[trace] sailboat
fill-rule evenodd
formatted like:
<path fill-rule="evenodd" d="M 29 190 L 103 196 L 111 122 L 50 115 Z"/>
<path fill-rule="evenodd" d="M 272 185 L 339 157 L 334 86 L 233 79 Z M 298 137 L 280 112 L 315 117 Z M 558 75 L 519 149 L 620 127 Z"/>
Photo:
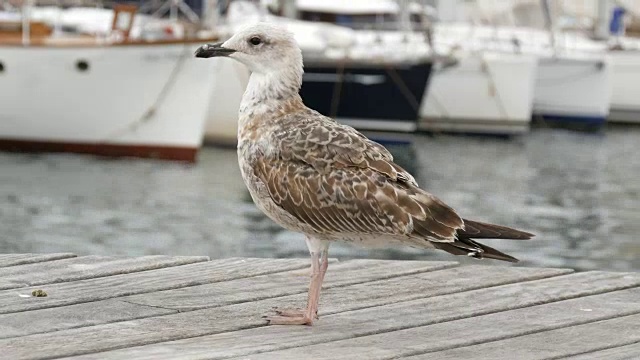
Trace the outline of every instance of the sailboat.
<path fill-rule="evenodd" d="M 108 36 L 83 33 L 56 33 L 57 28 L 42 21 L 33 20 L 29 15 L 34 8 L 28 4 L 23 7 L 21 15 L 4 13 L 0 33 L 0 117 L 0 150 L 35 152 L 68 152 L 115 156 L 143 157 L 194 162 L 202 142 L 204 127 L 212 94 L 217 62 L 203 62 L 193 58 L 193 51 L 203 42 L 217 40 L 214 38 L 178 38 L 167 36 L 170 32 L 147 34 L 140 34 L 134 38 L 131 32 L 137 8 L 127 5 L 116 5 L 112 11 L 112 24 Z"/>

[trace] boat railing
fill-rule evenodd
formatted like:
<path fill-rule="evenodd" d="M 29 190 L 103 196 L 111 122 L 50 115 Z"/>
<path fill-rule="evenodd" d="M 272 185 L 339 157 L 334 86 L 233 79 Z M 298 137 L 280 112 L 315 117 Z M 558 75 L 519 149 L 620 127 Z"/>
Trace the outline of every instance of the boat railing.
<path fill-rule="evenodd" d="M 155 29 L 144 38 L 131 38 L 134 21 L 141 12 L 137 5 L 113 3 L 112 7 L 114 14 L 109 32 L 89 32 L 79 29 L 74 32 L 62 31 L 61 15 L 48 21 L 34 20 L 33 11 L 36 5 L 47 4 L 47 0 L 24 0 L 21 8 L 10 11 L 16 13 L 0 22 L 0 44 L 13 46 L 17 45 L 26 46 L 64 46 L 109 45 L 147 43 L 165 43 L 189 41 L 204 37 L 210 40 L 217 37 L 212 32 L 204 34 L 199 31 L 207 27 L 200 23 L 194 25 L 189 21 L 171 20 L 171 16 L 175 15 L 173 8 L 181 9 L 181 19 L 190 19 L 188 15 L 190 10 L 183 0 L 171 0 L 162 3 L 170 5 L 170 20 L 158 28 L 172 27 L 179 23 L 181 27 L 177 33 L 171 29 L 160 30 Z M 138 25 L 143 29 L 152 24 L 149 19 L 163 17 L 162 6 L 158 9 L 150 8 L 156 14 L 151 17 L 146 16 L 144 21 L 137 20 Z M 69 4 L 74 2 L 62 0 L 59 4 Z M 60 14 L 64 11 L 60 5 Z M 81 0 L 75 3 L 86 3 Z"/>

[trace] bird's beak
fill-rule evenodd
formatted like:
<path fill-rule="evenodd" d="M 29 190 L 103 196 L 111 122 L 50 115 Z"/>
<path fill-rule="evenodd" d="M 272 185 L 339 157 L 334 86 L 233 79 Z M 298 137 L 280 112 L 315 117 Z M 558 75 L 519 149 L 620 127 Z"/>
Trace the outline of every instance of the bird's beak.
<path fill-rule="evenodd" d="M 195 56 L 201 58 L 208 58 L 213 57 L 228 56 L 237 51 L 235 50 L 223 47 L 222 46 L 223 43 L 217 43 L 215 44 L 206 44 L 198 48 L 195 53 Z"/>

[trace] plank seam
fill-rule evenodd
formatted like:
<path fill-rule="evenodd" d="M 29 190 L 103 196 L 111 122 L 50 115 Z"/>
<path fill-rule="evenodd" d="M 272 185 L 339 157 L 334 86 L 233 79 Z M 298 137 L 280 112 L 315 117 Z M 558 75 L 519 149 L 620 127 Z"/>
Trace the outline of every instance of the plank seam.
<path fill-rule="evenodd" d="M 265 324 L 257 324 L 253 325 L 247 325 L 232 331 L 217 332 L 205 333 L 192 336 L 182 336 L 178 335 L 174 337 L 164 339 L 160 341 L 151 341 L 138 344 L 129 344 L 129 346 L 120 346 L 116 348 L 109 348 L 103 349 L 93 352 L 84 352 L 80 354 L 75 354 L 73 356 L 91 354 L 98 354 L 104 352 L 126 348 L 142 346 L 167 342 L 201 337 L 223 333 L 231 333 L 244 330 L 268 326 Z M 521 282 L 536 281 L 555 277 L 567 276 L 571 274 L 549 274 L 523 281 L 516 280 L 500 284 L 474 289 L 471 290 L 476 290 L 506 285 L 510 285 Z M 350 337 L 350 339 L 407 329 L 412 327 L 399 327 L 397 328 L 392 328 L 387 331 L 374 331 L 365 333 Z M 419 326 L 425 326 L 472 317 L 516 309 L 510 309 L 498 311 L 488 312 L 484 314 L 475 314 L 471 316 L 463 317 L 436 322 Z M 302 345 L 281 348 L 277 351 L 288 349 L 338 341 L 345 340 L 345 339 L 332 340 L 319 342 L 312 342 Z M 349 310 L 328 314 L 322 314 L 324 319 L 325 316 L 332 316 L 352 311 L 362 310 L 374 307 L 385 306 L 383 305 L 359 308 L 354 310 Z M 465 292 L 470 290 L 456 291 L 453 292 L 425 298 L 429 298 Z M 270 350 L 264 351 L 255 351 L 241 356 L 247 356 L 261 353 L 270 352 Z M 303 292 L 293 294 L 276 296 L 267 299 L 275 299 L 287 296 L 303 294 Z M 443 271 L 459 265 L 457 264 L 449 268 L 433 270 L 428 272 Z M 220 306 L 215 306 L 205 309 L 216 308 L 235 305 L 233 304 L 227 304 Z M 422 298 L 416 298 L 411 300 L 404 300 L 398 302 L 405 302 Z M 335 286 L 336 287 L 342 287 L 354 285 L 354 284 L 347 285 Z M 222 357 L 222 359 L 233 357 L 235 356 Z M 373 282 L 379 280 L 377 279 L 366 282 Z M 559 301 L 566 300 L 561 298 Z"/>
<path fill-rule="evenodd" d="M 133 301 L 116 298 L 109 298 L 135 305 L 146 306 L 165 310 L 176 311 L 172 314 L 155 315 L 133 319 L 111 321 L 95 325 L 73 327 L 74 329 L 81 328 L 90 328 L 93 326 L 123 322 L 133 320 L 158 317 L 173 315 L 176 313 L 180 313 L 206 309 L 217 308 L 236 305 L 236 304 L 252 302 L 269 299 L 276 299 L 282 297 L 299 295 L 307 292 L 305 291 L 279 295 L 274 297 L 266 297 L 244 301 L 232 302 L 217 306 L 205 307 L 192 310 L 182 311 L 179 309 L 143 304 Z M 425 273 L 429 273 L 439 271 L 445 271 L 459 266 L 460 263 L 443 263 L 440 267 L 429 267 L 413 270 L 409 270 L 405 273 L 400 273 L 393 276 L 388 276 L 346 284 L 338 284 L 328 288 L 337 288 L 379 281 Z M 164 339 L 160 341 L 133 343 L 127 345 L 104 349 L 93 352 L 80 352 L 66 355 L 63 357 L 102 353 L 102 352 L 147 345 L 165 342 L 212 335 L 219 332 L 214 332 L 210 333 L 204 333 L 192 336 L 180 336 L 173 338 Z M 232 332 L 239 331 L 266 326 L 266 324 L 250 324 L 240 327 Z M 269 274 L 290 272 L 309 267 L 306 264 L 297 269 L 289 269 L 275 272 Z M 268 274 L 259 274 L 243 278 L 249 278 Z M 237 278 L 225 281 L 234 281 L 242 278 Z M 63 305 L 61 306 L 53 306 L 52 308 L 71 305 Z M 50 332 L 44 332 L 38 334 L 57 332 L 54 331 Z M 9 338 L 18 338 L 23 336 L 17 336 Z M 37 333 L 26 335 L 29 336 L 37 334 Z M 109 300 L 107 299 L 102 299 L 97 301 Z M 88 302 L 81 302 L 75 304 L 86 303 Z"/>
<path fill-rule="evenodd" d="M 42 360 L 46 360 L 61 359 L 80 356 L 87 355 L 95 354 L 99 354 L 105 352 L 118 350 L 142 346 L 179 340 L 191 338 L 195 338 L 210 335 L 217 334 L 215 333 L 210 334 L 206 333 L 195 336 L 190 336 L 182 338 L 172 339 L 167 339 L 160 341 L 146 342 L 142 341 L 134 342 L 124 345 L 115 345 L 111 347 L 95 351 L 88 351 L 80 350 L 72 351 L 66 354 L 62 355 L 49 356 L 39 357 L 36 359 Z M 239 327 L 236 331 L 248 330 L 253 328 L 256 326 L 248 325 Z"/>
<path fill-rule="evenodd" d="M 160 314 L 148 316 L 134 316 L 125 320 L 118 320 L 106 321 L 99 324 L 91 325 L 90 326 L 111 324 L 124 321 L 128 321 L 144 319 L 160 316 L 177 314 L 179 311 L 172 309 L 157 307 L 149 305 L 139 304 L 128 302 L 133 305 L 137 305 L 144 306 L 152 308 L 157 308 L 173 312 L 169 314 Z M 82 328 L 84 327 L 89 327 L 85 325 L 80 325 L 76 326 L 70 326 L 63 329 L 48 331 L 33 332 L 26 335 L 2 336 L 0 340 L 11 339 L 18 338 L 26 336 L 46 334 L 51 333 L 58 331 L 62 331 Z M 118 300 L 117 301 L 127 302 L 128 301 Z"/>
<path fill-rule="evenodd" d="M 444 264 L 440 267 L 422 268 L 414 270 L 410 270 L 390 276 L 385 276 L 380 278 L 365 280 L 343 284 L 339 284 L 327 286 L 323 286 L 323 289 L 329 289 L 345 287 L 383 280 L 397 278 L 419 274 L 447 270 L 458 266 L 458 263 L 452 263 L 450 264 Z M 245 300 L 238 300 L 215 306 L 207 306 L 188 309 L 184 309 L 168 307 L 158 307 L 162 309 L 173 310 L 181 313 L 200 310 L 216 308 L 270 299 L 276 299 L 282 297 L 293 296 L 306 293 L 307 289 L 302 291 L 294 291 L 284 294 L 280 294 L 276 296 L 266 297 L 258 297 Z M 293 272 L 308 268 L 308 265 L 301 265 L 301 267 L 293 269 L 289 269 L 267 273 L 262 273 L 249 276 L 220 281 L 195 284 L 179 287 L 163 289 L 158 289 L 148 292 L 122 295 L 112 298 L 124 301 L 118 298 L 149 293 L 181 289 L 185 289 L 191 287 L 207 285 L 244 279 L 255 277 L 282 273 Z M 148 305 L 143 303 L 139 303 L 130 300 L 125 301 L 135 305 Z M 95 301 L 102 301 L 108 299 L 101 299 Z M 29 309 L 33 311 L 38 309 Z M 69 305 L 61 305 L 64 306 L 71 306 Z M 79 304 L 84 302 L 79 302 Z"/>
<path fill-rule="evenodd" d="M 547 358 L 547 360 L 551 360 L 562 359 L 567 358 L 567 356 L 571 356 L 571 357 L 575 356 L 584 355 L 600 352 L 601 351 L 623 347 L 631 345 L 640 344 L 640 341 L 633 341 L 633 342 L 622 344 L 611 346 L 605 346 L 600 348 L 594 349 L 588 351 L 580 352 L 575 353 L 562 356 Z"/>
<path fill-rule="evenodd" d="M 631 285 L 610 290 L 596 291 L 597 292 L 579 294 L 572 296 L 564 297 L 553 300 L 535 303 L 508 309 L 487 311 L 474 314 L 470 316 L 452 317 L 433 322 L 423 324 L 415 326 L 402 326 L 392 327 L 382 330 L 376 330 L 369 332 L 365 332 L 346 338 L 331 340 L 327 340 L 320 342 L 310 342 L 303 345 L 299 345 L 279 348 L 277 351 L 320 344 L 321 343 L 328 343 L 374 335 L 393 332 L 413 328 L 422 327 L 459 320 L 487 315 L 530 307 L 538 306 L 577 298 L 597 295 L 640 287 L 640 285 Z M 427 351 L 418 351 L 401 355 L 402 357 L 425 354 L 450 349 L 447 347 L 442 348 L 438 348 Z M 275 350 L 268 350 L 264 351 L 259 350 L 241 356 L 253 355 L 263 353 L 273 352 Z M 344 313 L 354 311 L 358 311 L 363 309 L 356 309 L 332 314 L 328 316 L 333 316 Z M 511 285 L 518 282 L 486 287 L 487 288 L 506 285 Z M 632 312 L 623 316 L 630 316 L 640 313 L 640 312 Z M 461 347 L 476 345 L 483 342 L 479 342 L 468 345 L 464 345 Z M 450 295 L 452 294 L 442 294 L 434 297 Z M 552 277 L 568 276 L 569 275 L 549 276 Z M 386 359 L 394 359 L 397 358 L 393 356 Z M 255 328 L 267 325 L 253 326 Z M 535 279 L 522 282 L 536 281 Z M 379 306 L 374 306 L 366 308 L 373 308 Z M 488 342 L 499 341 L 493 340 Z M 498 340 L 505 340 L 503 338 Z M 604 321 L 601 319 L 598 321 Z"/>
<path fill-rule="evenodd" d="M 258 301 L 302 294 L 305 292 L 303 291 L 285 294 L 281 294 L 273 297 L 265 297 L 255 298 L 245 301 L 236 301 L 227 303 L 217 306 L 205 307 L 186 310 L 147 304 L 119 298 L 112 298 L 97 300 L 98 301 L 116 300 L 128 303 L 133 305 L 172 311 L 174 313 L 137 317 L 134 319 L 128 319 L 104 322 L 100 324 L 84 326 L 78 326 L 67 328 L 71 329 L 123 322 L 131 320 L 143 319 L 164 316 L 193 311 L 230 306 L 238 304 Z M 459 265 L 460 264 L 454 263 L 449 264 L 442 264 L 443 268 L 424 268 L 417 271 L 413 271 L 409 273 L 404 273 L 394 276 L 369 280 L 356 283 L 336 285 L 329 288 L 339 287 L 343 287 L 371 282 L 399 277 L 408 276 L 423 273 L 439 271 L 450 269 Z M 283 270 L 272 274 L 297 271 L 300 269 L 295 269 L 293 270 Z M 72 306 L 80 303 L 76 303 L 76 304 L 57 306 L 56 307 Z M 267 275 L 267 274 L 249 276 L 248 278 L 258 276 Z M 33 333 L 28 335 L 41 334 L 50 332 L 43 332 L 41 333 Z M 195 336 L 196 337 L 210 335 L 208 334 Z M 238 279 L 226 280 L 229 281 L 239 280 Z M 243 329 L 234 330 L 234 331 L 245 330 Z M 308 267 L 305 264 L 303 268 Z M 194 287 L 199 285 L 190 285 Z M 6 337 L 10 339 L 15 337 Z M 204 286 L 208 284 L 200 284 Z M 171 291 L 175 289 L 167 289 Z M 131 295 L 126 295 L 123 297 L 130 296 Z"/>
<path fill-rule="evenodd" d="M 202 258 L 189 262 L 167 263 L 152 265 L 152 267 L 137 269 L 131 268 L 125 272 L 101 275 L 102 274 L 96 274 L 86 277 L 79 276 L 75 278 L 58 278 L 49 280 L 43 283 L 29 283 L 25 286 L 12 287 L 1 289 L 4 290 L 17 290 L 26 287 L 38 287 L 79 281 L 97 279 L 115 276 L 139 273 L 149 271 L 164 269 L 173 267 L 176 268 L 181 266 L 200 263 L 209 261 L 202 257 L 195 256 L 192 258 Z M 29 265 L 38 264 L 40 263 L 35 263 L 31 264 L 22 264 L 25 265 Z M 105 264 L 110 262 L 108 260 Z M 59 259 L 62 260 L 68 260 L 66 259 Z M 81 258 L 80 256 L 75 258 Z"/>
<path fill-rule="evenodd" d="M 34 261 L 27 259 L 8 265 L 0 265 L 0 268 L 7 268 L 9 267 L 23 265 L 36 264 L 55 261 L 69 259 L 78 257 L 78 255 L 69 253 L 70 254 L 65 254 L 59 257 L 54 257 L 47 259 L 40 260 Z"/>
<path fill-rule="evenodd" d="M 266 275 L 298 270 L 309 267 L 305 264 L 298 267 L 275 271 L 271 272 L 259 273 L 247 276 L 243 276 L 231 279 L 215 281 L 211 281 L 193 284 L 188 284 L 184 286 L 179 285 L 156 289 L 148 291 L 137 292 L 133 291 L 124 293 L 117 296 L 107 297 L 89 301 L 80 301 L 70 304 L 50 305 L 52 304 L 42 304 L 48 306 L 37 307 L 16 311 L 7 311 L 5 312 L 0 310 L 0 315 L 9 314 L 32 311 L 36 310 L 49 309 L 74 305 L 94 302 L 112 299 L 117 299 L 134 295 L 139 295 L 171 290 L 181 289 L 195 286 L 206 285 L 231 281 Z M 84 281 L 96 279 L 97 278 L 92 278 L 88 279 L 77 280 L 66 282 L 69 283 L 80 281 Z M 122 274 L 110 275 L 113 276 L 126 276 L 134 273 L 128 273 Z M 14 290 L 18 290 L 20 289 L 5 289 L 2 291 Z M 41 286 L 39 285 L 30 285 L 26 287 Z M 193 263 L 189 264 L 183 264 L 179 266 L 195 264 Z M 148 271 L 161 270 L 159 269 L 153 269 Z M 139 304 L 135 303 L 135 305 L 145 305 L 143 304 Z M 169 309 L 173 311 L 178 309 Z M 174 266 L 176 269 L 178 266 Z"/>
<path fill-rule="evenodd" d="M 355 282 L 325 286 L 322 287 L 323 290 L 348 287 L 351 286 L 364 284 L 383 280 L 387 280 L 420 274 L 443 271 L 459 266 L 457 262 L 452 264 L 443 264 L 442 267 L 436 268 L 423 268 L 395 274 L 396 275 L 385 276 L 373 279 L 363 280 Z M 216 308 L 240 304 L 244 303 L 260 301 L 270 299 L 275 299 L 283 297 L 298 295 L 308 293 L 306 289 L 302 291 L 294 291 L 284 294 L 280 294 L 276 296 L 270 296 L 252 298 L 248 300 L 241 300 L 233 301 L 217 306 L 207 306 L 184 310 L 173 308 L 169 308 L 180 312 L 184 312 Z"/>
<path fill-rule="evenodd" d="M 518 283 L 524 283 L 560 277 L 567 276 L 574 274 L 573 272 L 569 273 L 549 274 L 542 274 L 538 276 L 523 280 L 521 279 L 514 279 L 514 280 L 480 287 L 463 289 L 456 291 L 442 293 L 435 296 L 430 296 L 424 297 L 418 296 L 401 300 L 396 303 L 399 303 L 413 301 L 420 299 L 424 299 L 442 296 L 462 293 L 471 291 L 475 291 L 483 289 L 490 289 L 490 288 L 508 285 L 512 285 Z M 330 312 L 322 314 L 325 316 L 340 314 L 355 311 L 360 311 L 360 310 L 386 306 L 388 304 L 383 304 L 381 305 L 373 305 L 355 309 L 337 312 L 330 313 Z"/>
<path fill-rule="evenodd" d="M 566 328 L 570 328 L 583 325 L 636 315 L 640 314 L 640 311 L 629 311 L 629 312 L 621 314 L 621 316 L 613 316 L 604 318 L 581 321 L 565 326 L 553 326 L 543 330 L 529 331 L 513 336 L 500 336 L 489 341 L 474 341 L 467 344 L 456 344 L 455 347 L 448 346 L 430 350 L 428 351 L 417 351 L 397 356 L 386 358 L 387 360 L 398 359 L 418 355 L 429 354 L 454 349 L 469 347 L 484 344 L 488 344 L 505 340 L 518 338 L 526 336 L 548 332 Z M 617 347 L 626 346 L 640 342 L 640 341 L 632 341 L 632 342 L 611 346 L 607 346 L 584 352 L 580 352 L 545 358 L 545 360 L 550 360 L 563 359 L 569 356 L 573 356 L 591 352 L 600 351 Z"/>
<path fill-rule="evenodd" d="M 500 336 L 488 341 L 479 340 L 461 344 L 456 344 L 452 346 L 445 346 L 424 351 L 420 350 L 409 352 L 405 354 L 384 358 L 388 360 L 399 359 L 412 356 L 434 353 L 453 349 L 454 348 L 461 348 L 490 343 L 527 336 L 540 333 L 579 326 L 592 323 L 616 319 L 640 314 L 640 311 L 636 310 L 597 319 L 579 321 L 572 324 L 551 326 L 542 330 L 526 331 L 517 335 L 508 335 Z M 591 294 L 586 296 L 581 296 L 529 306 L 520 307 L 507 310 L 506 311 L 511 311 L 529 307 L 539 306 L 573 299 L 581 297 L 586 297 L 600 295 L 605 293 L 631 289 L 639 286 L 632 286 L 627 288 Z M 624 346 L 640 342 L 640 341 L 634 341 L 627 344 L 618 345 L 586 352 L 584 353 L 599 351 L 609 348 Z M 413 328 L 429 326 L 436 324 L 464 319 L 463 317 L 458 319 L 448 320 L 429 324 L 415 327 Z M 559 357 L 546 358 L 549 359 L 561 359 L 567 356 L 573 356 L 583 354 L 581 353 L 564 355 Z M 497 311 L 498 312 L 482 313 L 472 317 L 480 317 L 505 311 Z M 362 336 L 356 336 L 352 338 L 357 338 Z M 386 333 L 389 331 L 383 331 L 382 333 Z M 337 340 L 327 341 L 332 342 Z"/>
<path fill-rule="evenodd" d="M 173 313 L 171 314 L 163 314 L 160 316 L 169 315 L 184 312 L 177 309 L 165 307 L 154 305 L 138 303 L 133 301 L 122 299 L 115 299 L 119 301 L 138 306 L 142 306 L 144 307 L 160 309 L 164 310 L 173 311 Z M 151 315 L 153 316 L 141 317 L 137 319 L 156 317 L 158 315 Z M 126 320 L 115 321 L 111 322 L 107 322 L 104 324 L 108 323 L 112 323 L 124 321 L 128 321 L 130 319 L 126 319 Z"/>
<path fill-rule="evenodd" d="M 439 268 L 425 268 L 414 271 L 410 271 L 405 273 L 399 273 L 395 275 L 343 284 L 339 284 L 327 286 L 323 286 L 322 290 L 347 287 L 355 285 L 359 285 L 378 281 L 382 280 L 386 280 L 419 274 L 448 270 L 459 265 L 457 264 L 443 264 L 443 267 Z M 293 291 L 283 294 L 279 294 L 275 296 L 270 296 L 256 297 L 246 300 L 242 300 L 230 301 L 226 303 L 218 305 L 184 309 L 168 307 L 158 307 L 162 309 L 173 310 L 182 313 L 207 309 L 211 309 L 241 304 L 285 297 L 305 294 L 307 290 L 301 291 Z M 130 300 L 126 300 L 131 304 L 138 305 L 147 305 L 142 303 L 138 303 Z M 298 270 L 288 270 L 283 272 L 296 271 Z M 323 315 L 328 315 L 331 313 L 324 313 Z M 201 284 L 205 286 L 210 284 Z"/>

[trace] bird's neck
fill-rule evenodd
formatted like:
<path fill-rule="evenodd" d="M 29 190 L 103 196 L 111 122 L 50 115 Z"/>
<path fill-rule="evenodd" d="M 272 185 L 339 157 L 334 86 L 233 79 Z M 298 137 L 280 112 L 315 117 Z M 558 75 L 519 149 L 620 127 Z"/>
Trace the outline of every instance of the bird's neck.
<path fill-rule="evenodd" d="M 278 119 L 281 119 L 283 115 L 290 113 L 299 111 L 305 107 L 298 92 L 301 85 L 302 77 L 301 69 L 298 75 L 292 73 L 282 74 L 265 75 L 260 73 L 252 73 L 240 105 L 238 131 L 239 146 L 247 140 L 254 141 L 257 137 L 259 130 L 278 125 Z"/>
<path fill-rule="evenodd" d="M 243 113 L 251 112 L 256 113 L 263 109 L 267 112 L 270 107 L 277 106 L 279 102 L 300 98 L 298 92 L 302 83 L 302 69 L 297 70 L 293 69 L 288 69 L 285 71 L 279 72 L 263 73 L 253 72 L 251 75 L 240 105 L 240 114 L 242 118 Z"/>

